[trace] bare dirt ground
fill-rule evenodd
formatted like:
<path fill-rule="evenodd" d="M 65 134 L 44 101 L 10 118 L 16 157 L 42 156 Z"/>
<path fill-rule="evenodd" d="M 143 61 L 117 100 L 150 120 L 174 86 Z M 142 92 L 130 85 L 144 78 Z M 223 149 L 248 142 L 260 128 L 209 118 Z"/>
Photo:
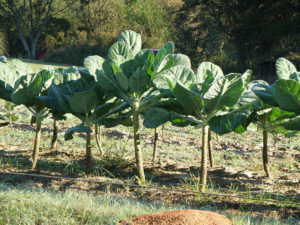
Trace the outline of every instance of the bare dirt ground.
<path fill-rule="evenodd" d="M 78 135 L 73 141 L 65 142 L 62 136 L 67 127 L 66 124 L 60 124 L 59 144 L 57 149 L 49 150 L 49 142 L 51 138 L 51 125 L 43 130 L 40 160 L 38 164 L 38 171 L 32 174 L 39 175 L 57 175 L 76 179 L 57 179 L 17 176 L 12 176 L 1 172 L 28 172 L 31 163 L 30 158 L 34 134 L 30 125 L 20 123 L 13 126 L 13 128 L 5 127 L 0 130 L 0 180 L 7 183 L 16 184 L 27 182 L 31 182 L 39 186 L 60 191 L 68 189 L 88 191 L 97 194 L 102 195 L 108 192 L 141 199 L 160 201 L 169 204 L 186 204 L 196 207 L 203 205 L 211 205 L 232 212 L 249 212 L 256 216 L 274 215 L 285 218 L 292 214 L 300 219 L 300 146 L 299 135 L 291 139 L 279 135 L 276 149 L 270 142 L 269 156 L 271 163 L 272 179 L 266 178 L 261 163 L 261 139 L 259 131 L 253 130 L 244 134 L 231 134 L 213 139 L 214 167 L 209 167 L 207 192 L 222 194 L 242 195 L 263 200 L 259 201 L 219 196 L 205 196 L 198 193 L 189 193 L 184 191 L 198 191 L 200 159 L 200 131 L 187 128 L 181 129 L 167 126 L 164 131 L 164 137 L 160 133 L 159 148 L 159 159 L 154 165 L 152 161 L 153 132 L 146 129 L 142 130 L 142 144 L 144 155 L 147 185 L 166 188 L 172 188 L 173 190 L 146 188 L 131 186 L 137 184 L 131 132 L 130 128 L 117 127 L 116 129 L 104 129 L 102 133 L 102 146 L 106 153 L 101 157 L 94 142 L 94 166 L 93 175 L 87 179 L 100 181 L 96 183 L 86 182 L 79 179 L 84 177 L 84 135 Z M 272 203 L 267 200 L 274 200 L 283 201 L 288 203 Z"/>

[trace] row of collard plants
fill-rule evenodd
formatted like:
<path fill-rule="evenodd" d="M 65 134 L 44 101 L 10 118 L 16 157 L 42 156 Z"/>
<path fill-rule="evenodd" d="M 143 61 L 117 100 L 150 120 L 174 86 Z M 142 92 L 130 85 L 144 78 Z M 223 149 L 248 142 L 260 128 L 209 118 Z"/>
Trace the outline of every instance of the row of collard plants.
<path fill-rule="evenodd" d="M 201 190 L 205 191 L 207 176 L 207 160 L 210 130 L 220 135 L 231 132 L 245 132 L 250 123 L 256 123 L 263 130 L 263 161 L 266 174 L 270 176 L 268 165 L 267 145 L 268 133 L 281 132 L 288 130 L 300 130 L 300 74 L 292 63 L 283 58 L 277 59 L 276 66 L 278 80 L 272 85 L 260 80 L 250 81 L 252 72 L 248 69 L 244 74 L 234 73 L 224 75 L 220 67 L 209 62 L 202 62 L 194 73 L 191 67 L 190 59 L 182 54 L 174 54 L 174 46 L 172 42 L 166 43 L 156 54 L 151 50 L 142 48 L 141 36 L 133 31 L 124 31 L 110 48 L 106 59 L 99 56 L 90 56 L 84 59 L 84 68 L 72 67 L 66 69 L 46 67 L 37 72 L 33 72 L 29 66 L 18 60 L 14 60 L 10 63 L 6 63 L 3 57 L 0 66 L 0 98 L 18 105 L 25 105 L 33 114 L 31 122 L 36 124 L 36 132 L 32 160 L 32 171 L 36 168 L 38 158 L 42 121 L 50 115 L 57 120 L 64 119 L 66 113 L 70 113 L 80 119 L 82 123 L 68 129 L 65 135 L 65 140 L 70 140 L 75 132 L 86 132 L 86 173 L 90 174 L 92 170 L 91 135 L 93 126 L 115 127 L 120 124 L 133 127 L 134 147 L 138 177 L 141 183 L 145 182 L 142 152 L 139 132 L 141 123 L 140 119 L 143 118 L 143 125 L 147 128 L 156 128 L 169 122 L 178 127 L 191 126 L 202 129 L 202 144 L 200 174 Z"/>

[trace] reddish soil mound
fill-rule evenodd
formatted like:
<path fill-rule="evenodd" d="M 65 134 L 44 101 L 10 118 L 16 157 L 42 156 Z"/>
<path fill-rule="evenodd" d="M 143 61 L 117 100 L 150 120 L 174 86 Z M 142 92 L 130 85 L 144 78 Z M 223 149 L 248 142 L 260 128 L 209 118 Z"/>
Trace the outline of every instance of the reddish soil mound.
<path fill-rule="evenodd" d="M 189 209 L 185 210 L 179 210 L 167 212 L 148 214 L 136 216 L 132 218 L 128 218 L 121 221 L 120 225 L 231 225 L 233 224 L 229 219 L 222 215 L 208 211 L 196 210 L 192 210 Z"/>

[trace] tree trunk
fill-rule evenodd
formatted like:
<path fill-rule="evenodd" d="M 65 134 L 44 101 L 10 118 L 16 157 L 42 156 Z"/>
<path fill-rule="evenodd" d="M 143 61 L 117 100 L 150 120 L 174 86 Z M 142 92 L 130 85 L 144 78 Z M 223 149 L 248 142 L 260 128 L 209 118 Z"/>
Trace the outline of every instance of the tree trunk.
<path fill-rule="evenodd" d="M 92 32 L 91 33 L 92 25 L 91 23 L 92 19 L 92 14 L 91 16 L 92 12 L 92 1 L 90 0 L 88 0 L 88 19 L 87 34 L 87 39 L 90 40 L 91 38 L 91 34 Z"/>
<path fill-rule="evenodd" d="M 271 177 L 270 170 L 269 170 L 268 153 L 268 131 L 264 129 L 263 130 L 263 147 L 262 152 L 263 162 L 264 170 L 266 174 L 267 177 Z"/>
<path fill-rule="evenodd" d="M 207 180 L 207 164 L 208 146 L 208 142 L 209 126 L 206 126 L 202 128 L 202 150 L 201 159 L 200 176 L 200 183 L 201 187 L 200 191 L 203 192 L 205 192 Z"/>
<path fill-rule="evenodd" d="M 101 127 L 95 124 L 95 137 L 98 149 L 99 149 L 100 155 L 103 155 L 103 150 L 101 144 Z"/>
<path fill-rule="evenodd" d="M 17 30 L 21 41 L 26 52 L 28 56 L 28 58 L 32 59 L 32 56 L 31 51 L 25 38 L 23 34 L 22 28 L 20 24 L 16 24 Z"/>
<path fill-rule="evenodd" d="M 213 168 L 214 166 L 213 155 L 212 148 L 212 144 L 211 131 L 209 127 L 208 129 L 208 144 L 207 142 L 208 146 L 208 151 L 209 155 L 210 167 Z"/>
<path fill-rule="evenodd" d="M 86 174 L 89 175 L 92 173 L 92 160 L 91 143 L 91 134 L 90 132 L 86 132 Z"/>
<path fill-rule="evenodd" d="M 57 148 L 58 131 L 57 122 L 54 118 L 53 123 L 53 134 L 51 142 L 51 147 L 50 149 L 52 150 Z"/>
<path fill-rule="evenodd" d="M 39 36 L 40 35 L 38 35 L 31 45 L 31 58 L 34 59 L 35 59 L 36 53 L 36 49 L 37 43 Z"/>
<path fill-rule="evenodd" d="M 134 146 L 135 150 L 136 164 L 138 172 L 138 176 L 141 182 L 145 182 L 145 177 L 143 163 L 142 153 L 140 144 L 139 125 L 139 112 L 136 110 L 134 110 L 133 113 L 133 119 L 134 137 Z"/>
<path fill-rule="evenodd" d="M 156 160 L 157 162 L 158 148 L 158 135 L 157 128 L 155 128 L 154 131 L 154 137 L 153 152 L 153 160 L 152 160 L 155 165 Z"/>
<path fill-rule="evenodd" d="M 39 119 L 37 119 L 36 124 L 36 131 L 34 145 L 33 153 L 32 158 L 32 165 L 31 170 L 35 170 L 36 168 L 37 163 L 39 154 L 39 150 L 41 134 L 41 120 Z"/>

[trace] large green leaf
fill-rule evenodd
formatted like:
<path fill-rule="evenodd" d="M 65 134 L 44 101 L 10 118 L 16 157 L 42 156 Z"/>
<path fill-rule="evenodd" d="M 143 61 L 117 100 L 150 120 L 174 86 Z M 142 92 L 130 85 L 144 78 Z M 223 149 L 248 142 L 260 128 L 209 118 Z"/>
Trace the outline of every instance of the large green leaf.
<path fill-rule="evenodd" d="M 0 63 L 0 98 L 3 99 L 10 101 L 11 101 L 11 94 L 13 90 L 15 82 L 16 82 L 19 77 L 19 74 L 13 71 L 8 64 L 4 63 Z"/>
<path fill-rule="evenodd" d="M 126 43 L 129 47 L 134 55 L 136 55 L 141 49 L 142 44 L 141 35 L 135 32 L 130 30 L 126 30 L 121 33 L 118 38 L 118 41 L 122 41 Z"/>
<path fill-rule="evenodd" d="M 38 96 L 47 94 L 45 91 L 49 88 L 51 83 L 52 75 L 49 71 L 45 70 L 43 70 L 37 73 L 25 75 L 19 78 L 16 83 L 15 86 L 14 90 L 12 94 L 12 99 L 13 103 L 18 104 L 16 105 L 23 104 L 27 106 L 31 106 L 35 105 Z"/>
<path fill-rule="evenodd" d="M 146 128 L 155 128 L 160 126 L 164 124 L 170 120 L 170 114 L 171 112 L 165 109 L 161 108 L 150 108 L 146 113 L 145 118 L 143 124 Z"/>
<path fill-rule="evenodd" d="M 266 83 L 258 83 L 253 86 L 252 90 L 263 102 L 267 104 L 275 107 L 279 106 L 276 100 L 275 101 L 274 92 L 274 86 L 270 86 Z"/>
<path fill-rule="evenodd" d="M 93 115 L 94 118 L 92 119 L 96 120 L 96 119 L 101 117 L 108 113 L 109 113 L 110 110 L 118 106 L 119 104 L 115 102 L 109 102 L 102 104 L 98 106 L 96 106 L 98 107 L 94 110 Z"/>
<path fill-rule="evenodd" d="M 195 76 L 196 76 L 196 81 L 199 83 L 204 83 L 211 84 L 214 80 L 219 79 L 219 78 L 224 76 L 224 75 L 220 67 L 210 62 L 202 62 L 197 69 Z"/>
<path fill-rule="evenodd" d="M 175 66 L 180 65 L 182 65 L 186 67 L 191 68 L 191 62 L 188 56 L 181 54 L 175 54 L 174 57 L 175 62 L 174 63 Z"/>
<path fill-rule="evenodd" d="M 103 71 L 103 64 L 106 60 L 100 56 L 95 55 L 93 56 L 89 56 L 84 59 L 84 66 L 89 72 L 92 75 L 96 78 L 96 71 L 97 69 Z"/>
<path fill-rule="evenodd" d="M 296 67 L 288 60 L 284 58 L 278 58 L 276 62 L 276 70 L 278 79 L 290 79 L 290 77 L 293 73 L 297 72 Z"/>
<path fill-rule="evenodd" d="M 54 78 L 52 84 L 48 90 L 47 96 L 39 96 L 39 99 L 45 103 L 49 107 L 54 111 L 64 114 L 65 113 L 72 113 L 71 104 L 72 98 L 76 92 L 82 92 L 96 88 L 95 81 L 94 79 L 91 80 L 83 78 L 82 74 L 77 71 L 79 70 L 75 67 L 71 67 L 66 69 L 60 70 L 60 75 Z M 100 90 L 97 94 L 97 98 L 102 96 Z"/>
<path fill-rule="evenodd" d="M 83 124 L 82 124 L 75 126 L 76 127 L 69 128 L 66 132 L 64 136 L 64 139 L 67 141 L 73 139 L 73 136 L 75 132 L 82 133 L 91 133 L 92 131 L 91 129 Z"/>
<path fill-rule="evenodd" d="M 127 76 L 122 72 L 116 72 L 115 75 L 117 83 L 121 88 L 122 90 L 126 92 L 128 90 L 129 86 L 129 82 Z"/>
<path fill-rule="evenodd" d="M 182 107 L 176 100 L 172 99 L 170 99 L 166 100 L 160 101 L 152 105 L 146 112 L 144 116 L 144 126 L 148 128 L 155 128 L 164 124 L 169 121 L 172 122 L 172 125 L 183 127 L 189 125 L 191 123 L 184 118 L 182 117 L 186 115 L 185 111 Z"/>
<path fill-rule="evenodd" d="M 169 42 L 165 44 L 157 53 L 154 60 L 153 65 L 153 72 L 156 73 L 157 73 L 157 70 L 159 66 L 167 55 L 171 55 L 174 54 L 174 49 L 175 47 L 173 43 L 171 42 Z"/>
<path fill-rule="evenodd" d="M 287 130 L 292 130 L 299 131 L 300 129 L 300 116 L 298 116 L 293 118 L 289 120 L 286 120 L 288 121 L 282 123 L 281 125 Z"/>
<path fill-rule="evenodd" d="M 151 65 L 153 64 L 155 57 L 153 51 L 148 49 L 142 49 L 142 50 L 138 52 L 134 59 L 135 61 L 136 66 L 141 68 L 145 71 L 147 71 L 151 69 Z"/>
<path fill-rule="evenodd" d="M 294 80 L 279 80 L 275 82 L 274 89 L 274 96 L 280 107 L 284 110 L 297 113 L 298 114 L 300 114 L 300 83 Z"/>
<path fill-rule="evenodd" d="M 119 89 L 118 85 L 117 85 L 112 73 L 110 76 L 103 72 L 99 70 L 96 71 L 97 77 L 97 82 L 102 89 L 110 91 L 115 91 Z"/>
<path fill-rule="evenodd" d="M 194 75 L 193 71 L 189 68 L 184 66 L 175 66 L 158 74 L 154 77 L 153 81 L 156 87 L 161 90 L 173 90 L 177 82 L 179 81 L 186 86 L 188 86 L 193 83 L 194 79 Z"/>
<path fill-rule="evenodd" d="M 13 59 L 11 63 L 0 63 L 0 98 L 10 101 L 11 101 L 11 95 L 13 91 L 16 81 L 23 75 L 29 74 L 33 72 L 32 71 L 31 67 L 19 60 Z"/>
<path fill-rule="evenodd" d="M 154 67 L 153 72 L 155 74 L 170 68 L 174 66 L 175 65 L 175 61 L 174 56 L 173 54 L 169 54 L 167 55 Z"/>
<path fill-rule="evenodd" d="M 205 102 L 204 109 L 204 113 L 209 115 L 219 110 L 221 110 L 225 108 L 226 107 L 231 107 L 235 105 L 238 101 L 244 90 L 244 86 L 242 76 L 241 74 L 236 74 L 232 73 L 225 76 L 221 77 L 213 82 L 211 86 L 208 90 L 204 95 Z"/>
<path fill-rule="evenodd" d="M 240 109 L 238 108 L 222 115 L 218 115 L 214 117 L 209 121 L 209 125 L 212 131 L 220 135 L 232 132 L 233 131 L 239 126 L 245 122 L 251 114 L 253 110 L 247 109 Z"/>
<path fill-rule="evenodd" d="M 259 83 L 267 83 L 264 81 L 252 81 L 246 86 L 246 90 L 243 94 L 239 99 L 238 103 L 231 109 L 223 111 L 218 112 L 209 122 L 210 127 L 215 133 L 222 134 L 228 133 L 234 131 L 240 133 L 246 131 L 247 127 L 252 121 L 254 115 L 256 115 L 254 112 L 262 107 L 263 107 L 263 103 L 258 96 L 256 96 L 252 90 L 253 86 Z"/>
<path fill-rule="evenodd" d="M 145 89 L 147 84 L 149 83 L 150 79 L 150 77 L 146 72 L 139 69 L 129 78 L 129 88 L 131 92 L 136 92 L 143 91 L 143 89 Z"/>
<path fill-rule="evenodd" d="M 71 113 L 70 100 L 71 100 L 70 93 L 68 90 L 63 87 L 59 87 L 55 85 L 53 85 L 49 88 L 48 95 L 46 96 L 38 96 L 38 99 L 46 104 L 48 107 L 57 112 L 59 112 L 63 114 L 66 113 Z"/>
<path fill-rule="evenodd" d="M 242 76 L 245 88 L 247 86 L 250 81 L 252 75 L 252 71 L 250 70 L 246 70 L 243 74 Z"/>
<path fill-rule="evenodd" d="M 153 72 L 154 73 L 160 73 L 160 72 L 168 69 L 175 66 L 184 66 L 191 69 L 191 64 L 190 60 L 186 55 L 180 54 L 168 54 L 154 67 Z"/>
<path fill-rule="evenodd" d="M 204 102 L 202 97 L 197 93 L 191 90 L 190 90 L 183 85 L 182 86 L 181 82 L 177 82 L 174 88 L 173 93 L 177 100 L 184 109 L 186 112 L 186 113 L 191 115 L 194 114 L 200 116 L 202 112 Z"/>
<path fill-rule="evenodd" d="M 167 42 L 157 53 L 155 59 L 155 64 L 158 64 L 165 56 L 169 54 L 173 54 L 174 52 L 175 47 L 173 43 L 174 42 Z"/>
<path fill-rule="evenodd" d="M 87 114 L 91 112 L 91 110 L 95 108 L 97 101 L 97 97 L 95 91 L 87 90 L 88 91 L 77 92 L 73 95 L 70 103 L 72 111 L 75 113 L 83 114 Z"/>
<path fill-rule="evenodd" d="M 126 125 L 132 126 L 132 122 L 131 122 L 130 118 L 132 114 L 133 113 L 129 112 L 128 113 L 121 115 L 112 116 L 103 118 L 97 122 L 97 124 L 102 125 L 103 125 L 107 128 L 115 127 L 116 126 L 120 124 L 127 126 Z"/>
<path fill-rule="evenodd" d="M 132 60 L 134 57 L 133 53 L 129 47 L 126 43 L 122 41 L 119 41 L 115 43 L 109 48 L 108 55 L 108 61 L 118 66 L 129 60 Z"/>

